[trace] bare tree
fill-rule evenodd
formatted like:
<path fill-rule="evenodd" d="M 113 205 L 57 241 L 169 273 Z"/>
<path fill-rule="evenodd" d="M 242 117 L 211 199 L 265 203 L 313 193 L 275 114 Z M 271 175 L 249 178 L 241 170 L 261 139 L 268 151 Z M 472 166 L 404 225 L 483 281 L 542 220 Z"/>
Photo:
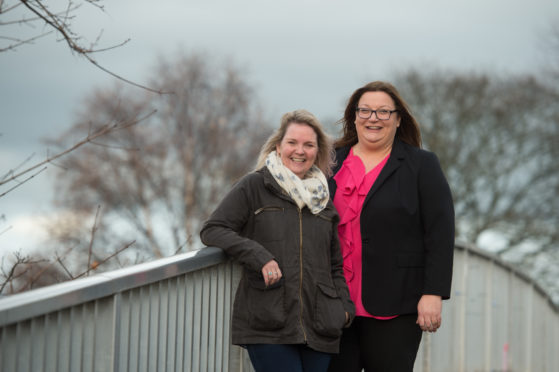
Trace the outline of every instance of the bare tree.
<path fill-rule="evenodd" d="M 71 247 L 64 252 L 59 253 L 57 248 L 50 252 L 41 251 L 32 255 L 24 255 L 19 251 L 11 252 L 12 259 L 5 259 L 11 255 L 7 254 L 3 257 L 0 266 L 0 293 L 14 293 L 75 278 L 84 275 L 113 259 L 116 263 L 120 263 L 117 255 L 130 246 L 130 242 L 114 248 L 114 252 L 93 250 L 94 233 L 99 227 L 97 212 L 88 243 L 88 261 L 70 254 L 75 244 L 71 242 L 63 247 Z M 139 116 L 124 120 L 113 119 L 108 122 L 101 123 L 95 128 L 91 128 L 82 138 L 62 149 L 57 153 L 50 155 L 44 160 L 30 166 L 25 166 L 29 159 L 5 173 L 0 179 L 0 199 L 19 187 L 28 182 L 51 165 L 57 165 L 57 161 L 80 148 L 94 144 L 104 136 L 133 127 L 153 114 L 153 110 L 144 116 Z M 4 234 L 10 227 L 0 229 L 0 235 Z M 4 222 L 5 217 L 2 213 L 0 217 L 0 222 Z M 71 270 L 82 272 L 78 274 L 72 274 Z M 95 255 L 94 260 L 90 259 Z"/>
<path fill-rule="evenodd" d="M 0 23 L 2 30 L 0 36 L 0 53 L 16 50 L 21 47 L 31 45 L 39 39 L 54 33 L 59 39 L 64 42 L 72 52 L 84 58 L 97 68 L 122 81 L 140 88 L 157 93 L 163 92 L 127 79 L 121 75 L 99 64 L 95 58 L 94 54 L 120 47 L 128 43 L 130 39 L 125 40 L 118 44 L 101 47 L 100 42 L 103 30 L 99 30 L 98 34 L 93 41 L 88 41 L 84 35 L 77 32 L 74 23 L 81 7 L 92 7 L 101 12 L 106 11 L 101 0 L 68 0 L 52 4 L 43 0 L 0 0 L 0 15 L 12 17 L 8 19 L 4 18 Z"/>
<path fill-rule="evenodd" d="M 542 54 L 544 65 L 542 69 L 542 76 L 544 80 L 550 84 L 555 85 L 559 82 L 559 18 L 557 18 L 548 23 L 540 40 L 541 56 Z"/>
<path fill-rule="evenodd" d="M 51 34 L 57 35 L 58 41 L 65 42 L 71 52 L 86 59 L 91 64 L 121 81 L 148 91 L 159 93 L 163 92 L 129 80 L 100 65 L 94 57 L 95 54 L 123 46 L 128 40 L 115 45 L 101 46 L 102 29 L 93 41 L 88 41 L 85 35 L 76 31 L 75 23 L 81 26 L 80 8 L 93 8 L 104 13 L 104 7 L 101 0 L 70 0 L 54 3 L 41 0 L 0 0 L 0 53 L 12 52 L 34 43 L 39 39 Z M 113 251 L 98 252 L 93 246 L 94 240 L 93 233 L 89 240 L 88 260 L 84 262 L 80 257 L 73 257 L 73 245 L 63 253 L 53 250 L 51 256 L 43 252 L 33 254 L 33 257 L 25 256 L 18 251 L 12 254 L 4 254 L 0 268 L 0 294 L 12 293 L 77 277 L 88 274 L 102 265 L 115 263 L 122 264 L 119 254 L 133 244 L 129 241 L 115 247 Z M 107 118 L 106 123 L 99 123 L 74 144 L 53 155 L 47 155 L 46 159 L 35 164 L 29 165 L 32 156 L 0 175 L 0 199 L 15 189 L 28 182 L 47 169 L 48 165 L 55 165 L 58 159 L 89 143 L 93 143 L 104 135 L 136 124 L 143 117 L 136 117 L 131 121 L 121 121 L 115 118 Z M 92 228 L 95 232 L 103 222 L 96 218 Z M 1 226 L 0 236 L 12 228 Z M 0 217 L 0 222 L 6 221 L 3 213 Z"/>
<path fill-rule="evenodd" d="M 200 224 L 235 180 L 253 166 L 257 152 L 269 130 L 252 98 L 252 92 L 238 69 L 230 64 L 219 66 L 209 63 L 211 57 L 201 54 L 178 57 L 175 61 L 162 60 L 154 71 L 153 86 L 176 93 L 169 95 L 132 95 L 122 86 L 97 92 L 88 99 L 78 122 L 57 141 L 62 146 L 67 138 L 95 127 L 109 118 L 132 118 L 154 109 L 158 112 L 140 126 L 104 137 L 103 143 L 67 157 L 64 170 L 57 176 L 58 186 L 57 203 L 74 216 L 90 211 L 96 205 L 102 205 L 105 212 L 96 239 L 100 239 L 109 248 L 131 238 L 136 239 L 135 250 L 143 255 L 140 259 L 163 256 L 195 247 Z M 75 242 L 86 241 L 79 232 L 80 228 L 74 228 L 53 236 Z M 80 224 L 80 218 L 73 218 L 74 223 Z M 62 224 L 55 222 L 59 229 Z"/>
<path fill-rule="evenodd" d="M 529 76 L 494 77 L 484 74 L 468 74 L 443 71 L 419 72 L 413 70 L 399 75 L 397 84 L 420 119 L 425 147 L 438 153 L 452 188 L 456 209 L 458 238 L 475 243 L 485 232 L 495 232 L 508 241 L 498 253 L 505 258 L 534 270 L 543 256 L 552 262 L 559 263 L 559 168 L 559 91 Z M 556 287 L 556 277 L 547 277 L 547 284 Z"/>
<path fill-rule="evenodd" d="M 106 123 L 95 128 L 95 130 L 89 132 L 86 136 L 69 147 L 53 155 L 48 155 L 46 159 L 27 167 L 23 167 L 29 160 L 29 158 L 19 165 L 7 171 L 4 175 L 0 176 L 0 199 L 12 191 L 26 183 L 45 170 L 49 164 L 55 164 L 56 160 L 68 154 L 89 143 L 93 143 L 98 139 L 112 132 L 128 128 L 137 124 L 153 113 L 152 112 L 143 117 L 136 117 L 129 121 L 119 121 L 113 120 L 108 124 Z M 7 187 L 3 191 L 1 187 Z"/>
<path fill-rule="evenodd" d="M 91 233 L 91 239 L 89 243 L 89 250 L 86 263 L 84 264 L 83 255 L 79 256 L 72 254 L 73 247 L 65 248 L 63 252 L 56 251 L 50 252 L 36 252 L 25 255 L 19 250 L 3 256 L 0 265 L 0 295 L 12 294 L 61 282 L 76 279 L 88 275 L 112 260 L 117 261 L 118 255 L 134 244 L 133 240 L 109 255 L 104 252 L 99 255 L 93 248 L 94 241 L 93 236 L 98 226 L 94 224 Z"/>
<path fill-rule="evenodd" d="M 0 52 L 14 50 L 25 45 L 31 44 L 37 39 L 56 32 L 61 39 L 65 41 L 69 48 L 76 53 L 85 55 L 104 50 L 97 47 L 98 39 L 87 46 L 83 36 L 75 32 L 73 22 L 76 17 L 77 10 L 84 5 L 95 7 L 101 11 L 105 11 L 99 0 L 68 0 L 62 4 L 58 3 L 53 5 L 43 0 L 9 0 L 0 2 L 0 14 L 11 16 L 13 18 L 4 20 L 0 24 L 6 30 L 7 26 L 14 25 L 25 26 L 27 30 L 31 29 L 34 30 L 29 36 L 26 32 L 22 37 L 20 32 L 13 35 L 4 35 L 0 38 L 3 42 Z M 14 32 L 12 28 L 10 31 Z"/>
<path fill-rule="evenodd" d="M 24 290 L 38 287 L 58 282 L 64 275 L 60 268 L 55 267 L 50 264 L 48 259 L 36 256 L 32 257 L 28 255 L 23 255 L 20 251 L 16 251 L 10 256 L 3 256 L 0 268 L 0 294 L 11 293 L 17 293 Z M 12 262 L 4 262 L 8 260 Z"/>

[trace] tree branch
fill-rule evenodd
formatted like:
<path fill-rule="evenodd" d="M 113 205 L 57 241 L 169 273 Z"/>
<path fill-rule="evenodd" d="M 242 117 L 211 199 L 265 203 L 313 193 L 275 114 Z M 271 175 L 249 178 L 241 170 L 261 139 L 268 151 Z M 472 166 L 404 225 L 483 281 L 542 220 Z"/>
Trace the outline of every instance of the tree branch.
<path fill-rule="evenodd" d="M 105 51 L 120 47 L 128 43 L 130 39 L 125 40 L 121 43 L 109 47 L 96 49 L 95 47 L 99 41 L 100 35 L 90 48 L 80 45 L 80 37 L 73 32 L 69 22 L 74 17 L 70 14 L 82 5 L 75 5 L 69 0 L 67 9 L 63 12 L 59 13 L 54 13 L 49 10 L 42 0 L 31 1 L 27 0 L 19 0 L 26 8 L 36 16 L 36 18 L 27 18 L 17 21 L 9 21 L 2 24 L 23 23 L 30 24 L 35 21 L 41 20 L 52 29 L 59 33 L 68 46 L 70 50 L 77 53 L 87 59 L 93 65 L 102 71 L 128 84 L 158 94 L 168 94 L 173 93 L 154 89 L 132 81 L 104 67 L 91 57 L 91 54 Z M 24 44 L 30 43 L 38 38 L 46 35 L 47 33 L 25 40 L 20 40 L 15 44 L 0 49 L 0 52 L 12 50 Z M 86 2 L 98 8 L 104 12 L 104 7 L 99 4 L 97 0 L 83 0 Z"/>
<path fill-rule="evenodd" d="M 101 205 L 98 205 L 93 225 L 91 230 L 91 234 L 90 241 L 88 248 L 88 258 L 87 267 L 88 267 L 86 276 L 87 275 L 89 275 L 90 267 L 91 269 L 91 262 L 92 250 L 94 239 L 95 233 L 97 229 L 96 225 L 98 220 Z"/>
<path fill-rule="evenodd" d="M 134 244 L 137 241 L 133 240 L 118 250 L 101 261 L 95 265 L 95 269 L 96 268 L 106 262 Z M 89 266 L 88 269 L 77 276 L 73 279 L 76 279 L 88 274 L 90 270 Z"/>
<path fill-rule="evenodd" d="M 17 178 L 32 171 L 65 155 L 90 142 L 95 139 L 114 131 L 127 128 L 137 124 L 155 113 L 157 111 L 154 110 L 142 117 L 122 124 L 117 123 L 113 125 L 105 125 L 95 132 L 91 134 L 71 147 L 51 157 L 47 157 L 47 159 L 39 163 L 12 176 L 0 181 L 0 186 L 13 181 L 17 181 Z M 0 197 L 4 196 L 8 192 L 4 192 Z"/>
<path fill-rule="evenodd" d="M 21 186 L 32 179 L 33 178 L 47 169 L 47 167 L 45 167 L 33 174 L 24 180 L 20 182 L 16 185 L 12 187 L 4 192 L 0 194 L 0 198 L 4 196 L 8 193 Z M 14 181 L 15 181 L 17 182 L 18 181 L 14 179 Z M 2 184 L 1 182 L 0 185 Z"/>

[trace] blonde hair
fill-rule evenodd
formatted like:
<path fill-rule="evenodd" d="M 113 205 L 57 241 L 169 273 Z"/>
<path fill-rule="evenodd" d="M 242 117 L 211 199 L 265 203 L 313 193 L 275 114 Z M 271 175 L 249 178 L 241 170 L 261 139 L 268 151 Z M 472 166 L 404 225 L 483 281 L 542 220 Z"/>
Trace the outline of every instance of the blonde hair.
<path fill-rule="evenodd" d="M 324 131 L 322 125 L 314 115 L 304 109 L 301 109 L 286 113 L 282 116 L 280 126 L 267 140 L 261 149 L 257 162 L 256 169 L 262 168 L 265 164 L 265 160 L 269 153 L 276 150 L 276 146 L 280 144 L 284 137 L 290 124 L 296 123 L 310 126 L 316 134 L 318 150 L 314 165 L 316 165 L 327 177 L 332 175 L 332 167 L 334 163 L 334 152 L 332 142 L 330 138 Z"/>

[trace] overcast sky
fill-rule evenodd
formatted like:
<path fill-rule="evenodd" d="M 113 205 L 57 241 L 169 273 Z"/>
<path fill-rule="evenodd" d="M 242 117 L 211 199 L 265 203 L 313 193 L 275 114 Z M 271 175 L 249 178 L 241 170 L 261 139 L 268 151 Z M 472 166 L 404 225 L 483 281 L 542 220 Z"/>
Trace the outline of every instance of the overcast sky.
<path fill-rule="evenodd" d="M 130 39 L 127 45 L 95 56 L 104 67 L 136 82 L 146 83 L 159 56 L 171 57 L 178 51 L 204 50 L 210 58 L 222 61 L 230 59 L 243 69 L 268 117 L 279 120 L 281 113 L 303 107 L 324 120 L 341 117 L 345 101 L 356 88 L 371 80 L 389 80 L 394 73 L 411 67 L 447 69 L 505 74 L 532 73 L 541 67 L 542 38 L 552 21 L 559 21 L 559 0 L 510 1 L 498 0 L 443 1 L 439 0 L 377 2 L 357 0 L 288 0 L 278 1 L 256 0 L 121 0 L 117 2 L 104 1 L 105 13 L 92 6 L 83 6 L 74 22 L 77 30 L 92 42 L 103 29 L 99 46 L 111 46 Z M 111 86 L 115 80 L 68 50 L 65 44 L 52 35 L 13 51 L 0 53 L 0 176 L 35 153 L 30 164 L 44 159 L 48 149 L 40 140 L 54 136 L 71 125 L 77 108 L 94 88 Z M 0 199 L 0 239 L 0 250 L 26 248 L 36 243 L 28 238 L 39 234 L 41 219 L 48 217 L 52 210 L 51 172 L 47 170 L 28 183 Z M 35 30 L 20 26 L 0 27 L 0 36 L 21 36 Z M 0 23 L 12 18 L 9 13 L 0 15 Z"/>

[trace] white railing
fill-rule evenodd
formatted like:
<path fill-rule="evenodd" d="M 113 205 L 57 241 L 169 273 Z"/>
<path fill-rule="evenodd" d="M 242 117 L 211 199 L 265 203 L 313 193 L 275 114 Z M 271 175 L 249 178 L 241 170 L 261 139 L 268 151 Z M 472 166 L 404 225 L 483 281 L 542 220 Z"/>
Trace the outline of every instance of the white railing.
<path fill-rule="evenodd" d="M 245 363 L 239 348 L 230 346 L 229 325 L 232 298 L 240 273 L 239 268 L 228 261 L 222 251 L 215 247 L 201 250 L 90 277 L 47 287 L 0 299 L 0 370 L 4 372 L 43 371 L 63 372 L 90 371 L 239 371 Z"/>
<path fill-rule="evenodd" d="M 0 299 L 0 370 L 4 372 L 69 371 L 159 371 L 251 371 L 250 363 L 242 349 L 231 345 L 229 332 L 232 301 L 240 275 L 240 268 L 228 260 L 218 248 L 206 248 L 201 250 L 90 277 L 47 287 Z M 530 280 L 488 254 L 461 244 L 456 248 L 452 299 L 443 305 L 443 326 L 435 335 L 424 335 L 415 370 L 422 372 L 437 372 L 556 371 L 559 361 L 559 311 L 546 294 Z"/>
<path fill-rule="evenodd" d="M 545 292 L 530 279 L 492 255 L 468 245 L 461 244 L 456 246 L 454 263 L 452 293 L 452 300 L 443 302 L 443 324 L 436 334 L 424 334 L 420 351 L 415 366 L 415 371 L 428 372 L 534 372 L 557 371 L 559 364 L 559 309 Z"/>

